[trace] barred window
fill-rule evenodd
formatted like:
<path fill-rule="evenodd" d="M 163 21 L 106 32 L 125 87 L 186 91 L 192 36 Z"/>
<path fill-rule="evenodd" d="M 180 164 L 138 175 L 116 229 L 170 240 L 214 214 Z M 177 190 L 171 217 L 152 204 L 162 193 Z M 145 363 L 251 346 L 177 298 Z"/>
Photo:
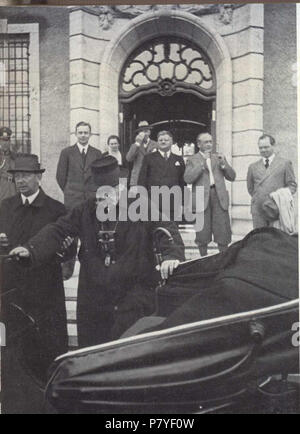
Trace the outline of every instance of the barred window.
<path fill-rule="evenodd" d="M 30 37 L 29 33 L 21 34 L 0 34 L 0 122 L 1 126 L 7 126 L 12 130 L 13 134 L 11 139 L 13 150 L 21 152 L 31 152 L 30 112 L 30 97 L 29 74 L 29 45 Z"/>

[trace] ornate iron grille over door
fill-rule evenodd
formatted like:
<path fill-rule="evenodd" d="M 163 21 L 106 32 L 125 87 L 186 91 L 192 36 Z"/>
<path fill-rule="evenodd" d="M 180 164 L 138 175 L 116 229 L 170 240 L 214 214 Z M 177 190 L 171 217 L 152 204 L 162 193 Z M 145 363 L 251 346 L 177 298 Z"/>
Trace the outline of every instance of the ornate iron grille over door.
<path fill-rule="evenodd" d="M 16 150 L 23 152 L 31 152 L 30 122 L 30 97 L 29 74 L 29 34 L 0 34 L 0 63 L 1 67 L 0 96 L 0 122 L 1 126 L 7 126 L 13 131 L 12 142 L 12 147 Z"/>
<path fill-rule="evenodd" d="M 192 43 L 179 38 L 163 37 L 149 42 L 141 47 L 130 56 L 123 68 L 120 79 L 120 97 L 122 102 L 129 102 L 134 100 L 138 96 L 142 94 L 158 93 L 162 96 L 171 96 L 178 92 L 192 93 L 200 97 L 205 100 L 214 100 L 216 91 L 214 70 L 208 59 L 200 49 Z"/>

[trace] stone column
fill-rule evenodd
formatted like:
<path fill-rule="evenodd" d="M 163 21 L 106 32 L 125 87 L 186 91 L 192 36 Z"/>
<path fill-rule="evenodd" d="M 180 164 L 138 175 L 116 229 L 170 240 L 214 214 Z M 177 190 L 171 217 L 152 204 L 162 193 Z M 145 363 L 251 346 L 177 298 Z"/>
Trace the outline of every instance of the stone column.
<path fill-rule="evenodd" d="M 70 111 L 71 109 L 70 118 L 71 144 L 75 143 L 75 126 L 78 122 L 83 121 L 89 122 L 92 127 L 92 131 L 91 144 L 98 148 L 103 149 L 104 145 L 101 141 L 99 127 L 99 73 L 102 55 L 105 48 L 111 37 L 111 32 L 103 31 L 100 26 L 99 20 L 99 16 L 96 11 L 88 8 L 70 8 Z"/>
<path fill-rule="evenodd" d="M 257 142 L 263 130 L 263 94 L 264 72 L 264 4 L 248 4 L 236 10 L 231 28 L 222 31 L 222 35 L 229 49 L 231 55 L 233 68 L 233 127 L 232 131 L 233 139 L 232 160 L 233 166 L 237 173 L 236 181 L 232 185 L 232 229 L 234 235 L 244 235 L 252 229 L 252 221 L 250 211 L 250 197 L 247 191 L 246 180 L 248 166 L 259 158 Z"/>

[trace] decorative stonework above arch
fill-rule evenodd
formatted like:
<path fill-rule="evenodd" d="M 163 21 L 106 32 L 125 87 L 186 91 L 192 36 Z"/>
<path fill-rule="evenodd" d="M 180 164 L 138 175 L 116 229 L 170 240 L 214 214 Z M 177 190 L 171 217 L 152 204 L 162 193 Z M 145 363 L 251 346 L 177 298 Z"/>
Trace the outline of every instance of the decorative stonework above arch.
<path fill-rule="evenodd" d="M 232 22 L 234 9 L 240 7 L 240 5 L 227 3 L 229 4 L 173 4 L 151 5 L 101 5 L 85 6 L 83 9 L 87 10 L 99 16 L 99 24 L 102 30 L 108 30 L 113 25 L 115 18 L 134 18 L 143 14 L 156 12 L 177 11 L 187 12 L 199 16 L 213 14 L 217 14 L 221 22 L 226 25 L 230 24 Z"/>

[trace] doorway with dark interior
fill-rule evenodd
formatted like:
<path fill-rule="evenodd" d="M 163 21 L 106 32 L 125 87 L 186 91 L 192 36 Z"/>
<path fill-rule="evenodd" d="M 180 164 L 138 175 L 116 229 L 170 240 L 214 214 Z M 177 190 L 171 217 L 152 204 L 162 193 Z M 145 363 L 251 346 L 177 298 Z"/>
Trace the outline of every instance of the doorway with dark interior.
<path fill-rule="evenodd" d="M 151 139 L 156 140 L 158 132 L 162 130 L 167 130 L 171 131 L 174 137 L 174 141 L 181 149 L 185 143 L 196 143 L 196 138 L 198 134 L 204 131 L 210 131 L 215 137 L 215 117 L 214 100 L 204 100 L 191 93 L 178 92 L 170 96 L 163 96 L 157 93 L 142 95 L 139 96 L 131 102 L 121 103 L 121 112 L 120 133 L 122 145 L 122 151 L 125 155 L 130 146 L 135 141 L 136 129 L 139 122 L 146 119 L 152 127 L 151 132 Z"/>

